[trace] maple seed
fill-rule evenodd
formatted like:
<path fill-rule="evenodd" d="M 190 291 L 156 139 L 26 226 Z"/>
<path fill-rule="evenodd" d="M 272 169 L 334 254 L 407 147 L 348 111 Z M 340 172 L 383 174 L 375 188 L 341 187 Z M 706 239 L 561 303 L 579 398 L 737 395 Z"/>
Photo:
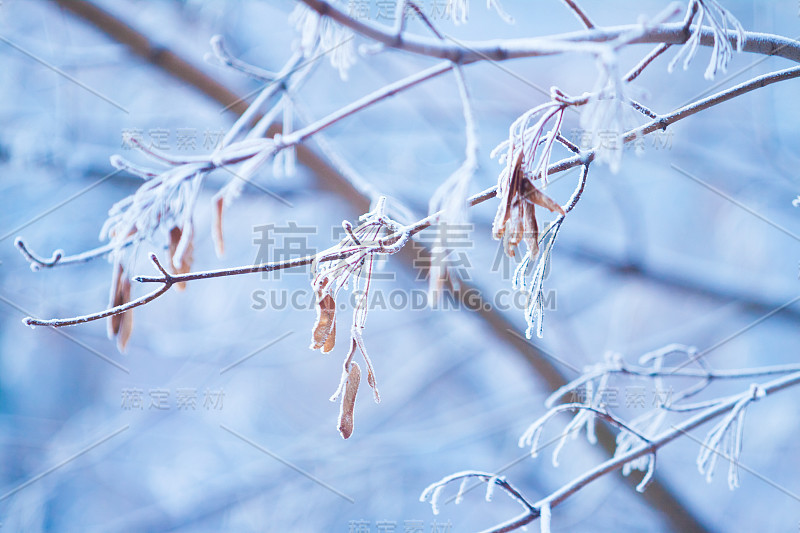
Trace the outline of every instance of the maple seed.
<path fill-rule="evenodd" d="M 325 295 L 318 299 L 317 310 L 317 319 L 312 330 L 312 343 L 310 348 L 314 350 L 321 348 L 323 353 L 328 353 L 334 348 L 335 340 L 335 312 L 336 306 L 335 301 L 331 295 L 326 293 Z"/>
<path fill-rule="evenodd" d="M 322 348 L 321 353 L 328 353 L 332 351 L 335 345 L 336 327 L 336 323 L 334 318 L 333 325 L 329 334 Z"/>
<path fill-rule="evenodd" d="M 358 364 L 353 362 L 350 368 L 345 386 L 345 390 L 342 398 L 340 412 L 338 429 L 344 439 L 348 439 L 352 434 L 354 426 L 354 407 L 357 393 L 360 382 L 361 372 Z"/>

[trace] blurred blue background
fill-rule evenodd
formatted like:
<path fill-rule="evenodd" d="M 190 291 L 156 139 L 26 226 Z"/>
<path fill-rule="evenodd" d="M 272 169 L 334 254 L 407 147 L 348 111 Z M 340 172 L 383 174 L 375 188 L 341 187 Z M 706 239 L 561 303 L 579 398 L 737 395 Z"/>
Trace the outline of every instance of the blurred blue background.
<path fill-rule="evenodd" d="M 375 365 L 383 402 L 375 404 L 365 386 L 358 397 L 355 434 L 345 442 L 336 431 L 337 404 L 327 401 L 337 386 L 346 341 L 328 356 L 307 349 L 314 312 L 311 308 L 259 309 L 257 297 L 273 291 L 309 291 L 309 271 L 284 272 L 278 279 L 256 275 L 195 282 L 137 310 L 128 351 L 120 355 L 101 321 L 57 331 L 23 327 L 23 316 L 62 317 L 100 311 L 106 304 L 112 268 L 105 260 L 33 273 L 13 245 L 18 235 L 45 256 L 58 247 L 72 254 L 94 247 L 110 205 L 135 191 L 137 179 L 122 173 L 106 179 L 115 152 L 142 163 L 142 157 L 122 146 L 124 132 L 166 137 L 169 150 L 178 151 L 179 136 L 194 135 L 197 153 L 236 119 L 223 106 L 145 60 L 52 1 L 4 0 L 0 5 L 0 118 L 0 522 L 4 531 L 426 531 L 474 531 L 518 514 L 519 507 L 500 492 L 487 504 L 480 488 L 435 516 L 418 495 L 430 483 L 465 468 L 502 472 L 532 500 L 537 500 L 608 456 L 581 438 L 568 444 L 556 469 L 546 453 L 534 460 L 516 445 L 520 434 L 540 415 L 550 390 L 529 359 L 543 356 L 510 340 L 526 329 L 520 309 L 478 314 L 467 310 L 373 309 L 364 338 Z M 798 296 L 797 194 L 800 148 L 797 80 L 750 93 L 673 125 L 639 155 L 627 151 L 619 174 L 594 164 L 584 196 L 561 230 L 545 287 L 554 297 L 539 345 L 562 362 L 553 363 L 567 380 L 611 351 L 630 359 L 674 341 L 707 349 L 770 313 L 770 317 L 721 345 L 706 357 L 711 366 L 725 368 L 797 362 L 799 304 L 779 308 Z M 330 127 L 326 142 L 375 188 L 422 217 L 432 192 L 460 165 L 464 149 L 463 117 L 452 76 L 445 75 Z M 268 69 L 278 70 L 290 55 L 295 34 L 287 19 L 295 4 L 287 0 L 195 1 L 96 0 L 97 4 L 164 48 L 171 49 L 237 94 L 254 94 L 260 83 L 203 61 L 211 36 L 221 33 L 236 57 Z M 211 176 L 199 202 L 194 270 L 251 264 L 259 256 L 258 226 L 291 222 L 315 228 L 308 244 L 319 251 L 332 245 L 331 230 L 360 215 L 357 198 L 301 165 L 297 177 L 274 178 L 267 164 L 256 180 L 290 202 L 291 207 L 250 186 L 225 214 L 226 254 L 217 259 L 210 234 L 213 193 L 231 177 L 221 171 Z M 708 531 L 797 531 L 800 502 L 746 471 L 737 491 L 727 489 L 724 463 L 710 485 L 695 470 L 698 443 L 683 438 L 660 451 L 657 476 L 678 503 Z M 536 89 L 556 85 L 572 95 L 592 90 L 597 72 L 591 57 L 567 56 L 468 66 L 465 70 L 479 125 L 481 157 L 473 193 L 495 184 L 500 165 L 488 155 L 518 115 L 548 98 Z M 614 473 L 584 489 L 554 513 L 554 531 L 677 531 L 679 526 Z M 750 407 L 741 463 L 774 483 L 798 494 L 798 391 L 792 389 Z M 429 59 L 391 51 L 359 58 L 345 83 L 328 62 L 321 62 L 296 98 L 309 118 L 320 117 L 377 88 L 434 63 Z M 649 108 L 666 113 L 701 95 L 792 64 L 782 59 L 740 54 L 714 83 L 702 78 L 711 50 L 702 48 L 689 70 L 666 73 L 670 50 L 637 80 Z M 504 2 L 516 21 L 511 27 L 475 0 L 466 26 L 436 20 L 443 30 L 463 40 L 531 36 L 580 30 L 578 22 L 560 2 Z M 500 251 L 490 232 L 496 201 L 474 208 L 467 280 L 490 301 L 511 282 L 492 267 Z M 800 32 L 797 2 L 725 1 L 746 29 L 796 37 Z M 582 5 L 599 25 L 618 25 L 660 12 L 665 3 L 586 0 Z M 387 261 L 382 289 L 426 290 L 406 257 Z M 578 177 L 575 171 L 547 188 L 552 197 L 565 204 Z M 30 56 L 53 66 L 124 107 L 125 112 Z M 135 274 L 153 273 L 146 254 L 159 248 L 143 246 Z M 577 114 L 567 113 L 563 132 L 573 138 L 579 128 Z M 623 55 L 632 66 L 649 48 L 638 46 Z M 746 383 L 714 389 L 718 395 L 747 389 Z M 723 194 L 680 174 L 674 164 Z M 638 415 L 621 403 L 622 416 Z M 557 435 L 565 417 L 545 437 Z"/>

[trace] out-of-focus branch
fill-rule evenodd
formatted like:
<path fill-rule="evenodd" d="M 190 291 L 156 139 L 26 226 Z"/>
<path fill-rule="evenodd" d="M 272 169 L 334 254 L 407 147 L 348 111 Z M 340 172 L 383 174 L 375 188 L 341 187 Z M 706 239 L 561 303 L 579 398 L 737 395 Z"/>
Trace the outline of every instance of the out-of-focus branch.
<path fill-rule="evenodd" d="M 168 72 L 218 102 L 229 107 L 230 111 L 238 116 L 244 113 L 249 104 L 232 91 L 168 48 L 159 45 L 119 18 L 90 1 L 62 0 L 51 0 L 63 8 L 85 20 L 101 30 L 114 40 L 125 45 L 134 53 L 150 63 Z"/>

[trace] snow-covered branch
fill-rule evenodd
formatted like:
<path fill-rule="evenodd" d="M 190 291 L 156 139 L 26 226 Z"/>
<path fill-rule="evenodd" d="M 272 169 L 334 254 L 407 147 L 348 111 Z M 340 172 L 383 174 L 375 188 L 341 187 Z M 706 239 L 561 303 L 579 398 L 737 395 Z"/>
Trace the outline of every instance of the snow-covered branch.
<path fill-rule="evenodd" d="M 780 391 L 800 384 L 800 365 L 788 365 L 719 371 L 704 368 L 699 371 L 664 366 L 665 359 L 678 353 L 690 357 L 696 352 L 688 346 L 672 345 L 641 357 L 640 363 L 650 363 L 650 368 L 630 366 L 617 356 L 607 357 L 606 361 L 587 369 L 584 375 L 554 393 L 547 401 L 550 410 L 527 429 L 520 439 L 520 447 L 530 447 L 533 458 L 542 448 L 538 441 L 545 423 L 566 411 L 578 412 L 560 435 L 553 457 L 554 466 L 558 466 L 558 457 L 568 437 L 574 436 L 585 426 L 589 443 L 596 443 L 593 429 L 596 417 L 620 429 L 615 456 L 573 480 L 531 505 L 522 494 L 517 499 L 529 507 L 520 516 L 487 530 L 493 532 L 513 531 L 541 517 L 562 503 L 592 482 L 616 470 L 622 470 L 625 475 L 634 470 L 642 470 L 646 473 L 636 489 L 644 491 L 655 472 L 657 450 L 693 430 L 717 418 L 721 418 L 701 442 L 697 460 L 698 471 L 710 482 L 717 461 L 720 457 L 729 461 L 728 485 L 732 488 L 739 486 L 738 463 L 742 450 L 745 411 L 747 406 Z M 603 398 L 612 376 L 630 376 L 650 378 L 659 384 L 662 377 L 696 377 L 700 379 L 747 379 L 780 375 L 770 381 L 752 384 L 743 392 L 706 401 L 693 416 L 667 425 L 665 415 L 686 412 L 672 409 L 676 402 L 705 389 L 690 387 L 667 399 L 653 410 L 629 423 L 611 412 Z M 494 474 L 465 472 L 446 477 L 428 487 L 423 493 L 423 499 L 429 500 L 437 513 L 439 497 L 446 486 L 456 481 L 476 477 L 490 484 L 501 478 Z M 570 403 L 553 406 L 554 401 L 580 388 L 585 388 L 586 403 Z M 463 480 L 456 503 L 460 502 L 464 487 Z M 550 525 L 542 524 L 543 531 Z"/>

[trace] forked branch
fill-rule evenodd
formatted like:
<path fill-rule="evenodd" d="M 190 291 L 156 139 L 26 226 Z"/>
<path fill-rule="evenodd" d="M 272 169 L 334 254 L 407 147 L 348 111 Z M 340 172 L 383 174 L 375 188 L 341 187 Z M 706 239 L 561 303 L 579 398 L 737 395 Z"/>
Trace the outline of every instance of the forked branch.
<path fill-rule="evenodd" d="M 800 67 L 793 67 L 764 75 L 702 99 L 652 120 L 642 126 L 626 132 L 622 138 L 625 143 L 658 130 L 662 130 L 685 118 L 749 92 L 778 82 L 800 77 Z M 447 62 L 412 76 L 376 92 L 311 125 L 283 138 L 282 148 L 298 143 L 331 124 L 390 95 L 452 69 L 451 63 Z M 320 254 L 279 262 L 234 268 L 213 270 L 172 276 L 173 283 L 271 271 L 312 264 L 316 261 L 328 261 L 346 258 L 356 251 L 346 251 L 327 256 Z M 27 317 L 23 321 L 30 326 L 43 325 L 57 327 L 75 325 L 111 316 L 148 303 L 165 293 L 172 285 L 166 278 L 141 276 L 133 279 L 140 282 L 164 284 L 160 289 L 126 304 L 92 314 L 71 318 L 46 320 Z M 581 165 L 586 165 L 595 159 L 596 150 L 588 150 L 552 164 L 547 169 L 546 174 L 551 175 Z M 408 235 L 412 236 L 435 223 L 441 212 L 437 212 L 414 223 L 407 227 Z M 496 196 L 497 187 L 493 186 L 469 198 L 468 205 L 475 206 Z M 392 245 L 401 237 L 398 233 L 384 239 L 384 245 Z M 569 208 L 574 207 L 577 197 L 571 200 Z"/>

